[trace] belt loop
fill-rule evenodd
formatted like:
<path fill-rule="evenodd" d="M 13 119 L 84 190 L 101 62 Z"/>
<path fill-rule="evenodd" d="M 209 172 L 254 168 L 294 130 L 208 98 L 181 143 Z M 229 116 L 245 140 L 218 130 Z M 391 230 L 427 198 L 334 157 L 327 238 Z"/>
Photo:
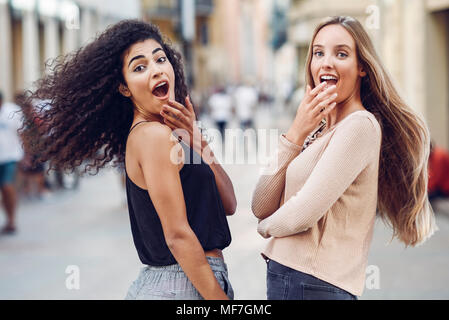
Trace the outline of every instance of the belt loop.
<path fill-rule="evenodd" d="M 268 264 L 270 260 L 265 254 L 261 253 L 261 255 L 267 264 Z"/>

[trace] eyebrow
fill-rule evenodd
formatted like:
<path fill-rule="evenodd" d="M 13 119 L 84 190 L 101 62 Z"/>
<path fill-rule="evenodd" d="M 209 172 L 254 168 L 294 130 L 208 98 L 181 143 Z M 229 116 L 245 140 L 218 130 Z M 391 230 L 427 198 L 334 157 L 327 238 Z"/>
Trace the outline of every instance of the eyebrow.
<path fill-rule="evenodd" d="M 347 45 L 345 44 L 340 44 L 335 46 L 337 48 L 339 48 L 344 47 L 350 50 L 352 49 Z M 317 47 L 322 48 L 325 46 L 318 44 L 317 45 L 313 45 L 313 48 Z"/>
<path fill-rule="evenodd" d="M 129 61 L 128 67 L 130 66 L 133 61 L 138 59 L 145 58 L 147 58 L 143 55 L 138 55 L 134 57 Z M 163 49 L 159 47 L 157 48 L 152 51 L 152 55 L 153 55 L 157 52 Z"/>

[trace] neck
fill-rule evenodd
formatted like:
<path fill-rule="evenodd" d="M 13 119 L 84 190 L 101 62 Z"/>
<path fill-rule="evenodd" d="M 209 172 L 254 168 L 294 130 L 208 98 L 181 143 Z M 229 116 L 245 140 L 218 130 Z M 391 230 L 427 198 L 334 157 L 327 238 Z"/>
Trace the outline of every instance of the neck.
<path fill-rule="evenodd" d="M 337 104 L 334 109 L 330 112 L 326 118 L 327 125 L 326 126 L 328 129 L 334 126 L 349 114 L 355 111 L 365 109 L 362 104 L 360 96 L 360 89 L 355 89 L 348 98 L 338 103 Z"/>
<path fill-rule="evenodd" d="M 162 116 L 153 114 L 147 111 L 143 108 L 138 105 L 139 104 L 134 103 L 134 117 L 133 122 L 144 121 L 155 121 L 164 124 L 164 120 Z"/>
<path fill-rule="evenodd" d="M 133 123 L 141 121 L 147 121 L 154 122 L 152 121 L 158 122 L 164 124 L 164 121 L 162 116 L 157 116 L 152 114 L 148 114 L 144 115 L 140 113 L 135 111 L 134 114 L 134 116 Z"/>

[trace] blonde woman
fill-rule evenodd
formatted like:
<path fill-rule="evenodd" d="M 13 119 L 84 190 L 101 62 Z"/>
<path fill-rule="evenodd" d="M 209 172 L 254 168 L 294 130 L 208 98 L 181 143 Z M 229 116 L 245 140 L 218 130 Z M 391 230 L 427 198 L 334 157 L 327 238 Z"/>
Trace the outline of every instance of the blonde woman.
<path fill-rule="evenodd" d="M 375 222 L 377 207 L 381 217 L 391 225 L 395 236 L 406 245 L 416 246 L 430 236 L 436 228 L 433 214 L 427 198 L 427 164 L 429 152 L 429 132 L 424 122 L 399 96 L 375 51 L 374 46 L 360 23 L 352 17 L 331 17 L 316 27 L 308 53 L 306 69 L 307 90 L 293 122 L 286 134 L 280 137 L 277 158 L 269 165 L 270 174 L 261 176 L 253 193 L 252 211 L 259 220 L 258 231 L 265 238 L 271 238 L 263 254 L 267 262 L 267 299 L 356 299 L 363 293 L 367 258 Z"/>

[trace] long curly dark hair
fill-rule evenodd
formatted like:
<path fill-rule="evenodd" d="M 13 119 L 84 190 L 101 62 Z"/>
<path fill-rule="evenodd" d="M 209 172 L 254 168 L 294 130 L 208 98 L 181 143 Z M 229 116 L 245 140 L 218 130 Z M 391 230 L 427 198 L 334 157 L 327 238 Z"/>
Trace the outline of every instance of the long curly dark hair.
<path fill-rule="evenodd" d="M 114 166 L 123 165 L 127 135 L 133 120 L 134 108 L 132 101 L 118 92 L 120 83 L 127 85 L 122 73 L 123 59 L 127 51 L 133 44 L 150 39 L 157 41 L 165 52 L 175 72 L 175 100 L 183 104 L 188 93 L 182 63 L 181 56 L 162 35 L 157 26 L 137 20 L 124 20 L 108 28 L 89 44 L 70 54 L 56 58 L 46 66 L 47 71 L 43 78 L 37 81 L 33 86 L 38 89 L 29 92 L 23 104 L 34 103 L 36 112 L 23 112 L 23 126 L 20 130 L 25 146 L 35 153 L 42 162 L 49 161 L 50 167 L 66 170 L 72 170 L 88 160 L 85 172 L 96 172 L 110 162 Z"/>

